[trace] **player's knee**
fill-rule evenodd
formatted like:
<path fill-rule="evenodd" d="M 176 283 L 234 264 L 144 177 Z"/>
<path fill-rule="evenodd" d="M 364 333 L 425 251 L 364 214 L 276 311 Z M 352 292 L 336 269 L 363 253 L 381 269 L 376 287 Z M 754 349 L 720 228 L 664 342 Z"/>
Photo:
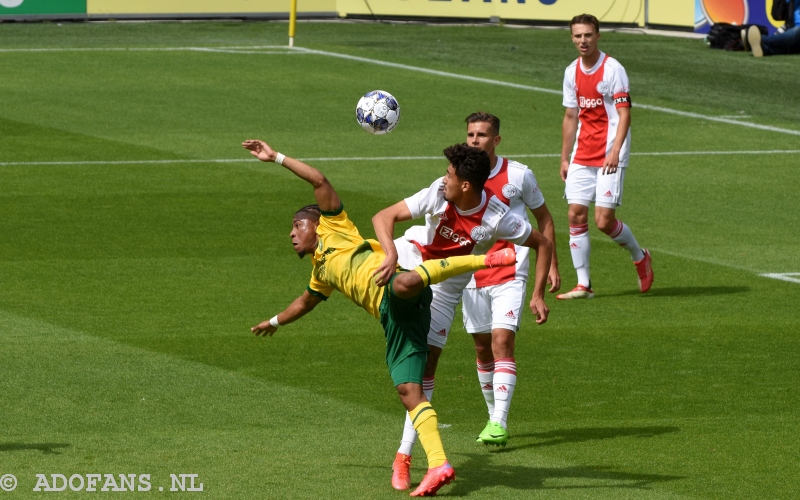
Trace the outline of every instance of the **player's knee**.
<path fill-rule="evenodd" d="M 495 358 L 502 358 L 513 357 L 515 340 L 515 335 L 513 331 L 504 329 L 499 329 L 493 333 L 492 348 Z"/>
<path fill-rule="evenodd" d="M 477 358 L 483 361 L 488 358 L 488 360 L 493 359 L 492 348 L 492 340 L 490 335 L 482 334 L 474 334 L 473 338 L 475 345 L 476 354 Z"/>
<path fill-rule="evenodd" d="M 616 225 L 616 219 L 612 217 L 597 217 L 595 221 L 598 229 L 602 232 L 606 234 L 610 234 L 615 229 Z"/>
<path fill-rule="evenodd" d="M 411 384 L 409 383 L 404 383 L 396 386 L 397 391 L 399 396 L 402 398 L 408 397 L 412 392 Z"/>
<path fill-rule="evenodd" d="M 406 272 L 397 276 L 392 283 L 392 292 L 397 296 L 401 298 L 409 298 L 417 295 L 422 288 L 422 280 L 416 273 L 410 272 Z"/>
<path fill-rule="evenodd" d="M 588 211 L 579 205 L 575 206 L 571 205 L 568 214 L 568 221 L 570 225 L 577 225 L 586 224 L 588 221 Z"/>

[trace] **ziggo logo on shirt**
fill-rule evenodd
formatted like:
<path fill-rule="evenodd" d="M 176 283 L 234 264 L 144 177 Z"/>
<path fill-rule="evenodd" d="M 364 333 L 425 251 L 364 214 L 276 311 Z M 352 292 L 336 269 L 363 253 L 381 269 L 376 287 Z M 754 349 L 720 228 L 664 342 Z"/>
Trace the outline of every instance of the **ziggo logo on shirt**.
<path fill-rule="evenodd" d="M 466 246 L 470 244 L 470 240 L 456 233 L 453 229 L 446 226 L 442 226 L 439 230 L 439 234 L 445 238 L 459 243 L 460 246 Z"/>
<path fill-rule="evenodd" d="M 584 97 L 579 97 L 579 108 L 594 108 L 603 105 L 603 98 L 591 99 L 587 99 Z"/>

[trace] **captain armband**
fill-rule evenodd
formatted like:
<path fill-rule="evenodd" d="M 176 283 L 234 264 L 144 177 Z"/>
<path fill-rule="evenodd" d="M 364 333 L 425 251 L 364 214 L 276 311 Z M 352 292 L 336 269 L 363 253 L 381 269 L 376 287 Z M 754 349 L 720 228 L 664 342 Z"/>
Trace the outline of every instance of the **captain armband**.
<path fill-rule="evenodd" d="M 631 107 L 632 104 L 630 96 L 628 93 L 619 93 L 614 95 L 614 104 L 616 108 L 625 107 Z"/>

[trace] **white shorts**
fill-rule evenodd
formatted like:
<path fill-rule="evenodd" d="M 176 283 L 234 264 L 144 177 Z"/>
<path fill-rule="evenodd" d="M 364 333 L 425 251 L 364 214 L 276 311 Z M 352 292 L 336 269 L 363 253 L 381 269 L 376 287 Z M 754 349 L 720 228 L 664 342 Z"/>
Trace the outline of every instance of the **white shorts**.
<path fill-rule="evenodd" d="M 455 313 L 456 307 L 461 299 L 463 291 L 469 279 L 469 274 L 467 280 L 457 280 L 462 276 L 457 276 L 431 286 L 433 293 L 433 297 L 431 305 L 431 322 L 427 340 L 429 344 L 440 348 L 444 348 L 452 325 Z"/>
<path fill-rule="evenodd" d="M 398 255 L 398 265 L 404 269 L 411 270 L 423 262 L 422 255 L 416 245 L 401 237 L 394 240 L 394 242 Z"/>
<path fill-rule="evenodd" d="M 431 305 L 431 322 L 428 335 L 428 344 L 441 348 L 445 346 L 455 314 L 455 310 L 460 300 L 464 289 L 471 279 L 472 273 L 465 273 L 448 279 L 443 282 L 432 285 L 433 297 Z M 394 240 L 398 255 L 398 264 L 405 269 L 411 270 L 423 262 L 420 250 L 412 243 L 402 238 Z"/>
<path fill-rule="evenodd" d="M 615 209 L 622 204 L 623 183 L 626 167 L 619 167 L 614 174 L 602 174 L 600 167 L 588 167 L 572 163 L 569 167 L 565 189 L 565 197 L 569 204 L 577 204 L 588 206 L 593 202 L 597 206 Z"/>
<path fill-rule="evenodd" d="M 526 282 L 521 280 L 513 280 L 506 283 L 480 288 L 470 288 L 465 290 L 463 297 L 463 306 L 462 310 L 464 325 L 467 332 L 471 334 L 491 332 L 494 328 L 501 328 L 517 332 L 520 326 L 523 306 L 526 294 Z"/>

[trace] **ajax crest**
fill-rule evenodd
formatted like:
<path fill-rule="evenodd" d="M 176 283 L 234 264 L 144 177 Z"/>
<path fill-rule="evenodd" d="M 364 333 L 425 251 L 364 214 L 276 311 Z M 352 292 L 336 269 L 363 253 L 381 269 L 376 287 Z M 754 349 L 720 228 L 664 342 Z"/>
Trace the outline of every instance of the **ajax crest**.
<path fill-rule="evenodd" d="M 486 229 L 481 226 L 476 226 L 471 230 L 470 235 L 473 241 L 478 242 L 484 240 L 486 237 Z"/>
<path fill-rule="evenodd" d="M 502 191 L 503 196 L 510 200 L 511 199 L 515 197 L 518 193 L 518 191 L 516 187 L 512 184 L 508 183 L 503 186 Z"/>

